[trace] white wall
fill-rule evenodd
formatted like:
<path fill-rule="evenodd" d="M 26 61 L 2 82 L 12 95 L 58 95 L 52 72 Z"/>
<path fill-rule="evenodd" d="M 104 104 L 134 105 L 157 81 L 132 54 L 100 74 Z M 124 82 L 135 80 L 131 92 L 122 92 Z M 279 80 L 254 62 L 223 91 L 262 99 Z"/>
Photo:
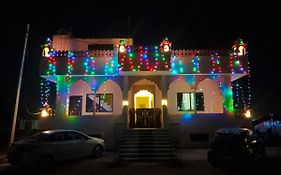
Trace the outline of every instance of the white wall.
<path fill-rule="evenodd" d="M 204 102 L 205 110 L 203 111 L 198 111 L 198 113 L 223 113 L 223 99 L 221 90 L 219 86 L 218 82 L 215 81 L 207 78 L 200 82 L 199 83 L 197 87 L 197 92 L 203 92 L 204 98 Z"/>

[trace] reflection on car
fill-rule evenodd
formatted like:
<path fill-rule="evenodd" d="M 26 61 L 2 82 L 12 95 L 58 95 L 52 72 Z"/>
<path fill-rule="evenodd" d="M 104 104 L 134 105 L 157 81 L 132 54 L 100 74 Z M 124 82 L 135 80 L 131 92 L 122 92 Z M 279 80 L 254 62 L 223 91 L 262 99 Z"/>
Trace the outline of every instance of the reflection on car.
<path fill-rule="evenodd" d="M 281 117 L 280 115 L 268 114 L 270 115 L 265 115 L 253 120 L 252 123 L 256 133 L 264 140 L 266 146 L 281 146 Z"/>
<path fill-rule="evenodd" d="M 215 135 L 209 144 L 208 154 L 207 156 L 209 161 L 213 163 L 224 160 L 238 160 L 237 162 L 261 160 L 265 154 L 265 149 L 262 141 L 252 130 L 245 128 L 223 128 L 216 131 Z"/>
<path fill-rule="evenodd" d="M 102 156 L 104 149 L 105 144 L 103 139 L 92 137 L 78 131 L 72 130 L 51 130 L 39 132 L 31 136 L 18 141 L 13 143 L 10 148 L 8 154 L 8 162 L 13 165 L 19 166 L 34 165 L 41 169 L 48 169 L 55 162 L 81 157 L 88 156 L 94 157 L 98 157 Z"/>

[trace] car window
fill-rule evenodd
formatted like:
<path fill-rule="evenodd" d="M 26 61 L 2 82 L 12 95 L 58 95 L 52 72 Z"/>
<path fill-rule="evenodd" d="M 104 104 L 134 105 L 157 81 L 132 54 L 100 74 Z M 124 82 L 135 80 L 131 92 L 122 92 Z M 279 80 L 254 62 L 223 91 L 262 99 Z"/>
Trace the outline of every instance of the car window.
<path fill-rule="evenodd" d="M 31 139 L 42 140 L 46 138 L 46 136 L 47 138 L 49 134 L 47 134 L 43 132 L 39 132 L 39 133 L 34 134 L 28 137 L 25 138 L 27 139 Z"/>
<path fill-rule="evenodd" d="M 73 132 L 65 132 L 64 135 L 65 133 L 66 140 L 86 140 L 87 139 L 86 136 L 83 135 L 79 133 Z"/>
<path fill-rule="evenodd" d="M 55 133 L 51 134 L 44 140 L 49 141 L 64 141 L 65 139 L 64 134 L 62 133 Z"/>

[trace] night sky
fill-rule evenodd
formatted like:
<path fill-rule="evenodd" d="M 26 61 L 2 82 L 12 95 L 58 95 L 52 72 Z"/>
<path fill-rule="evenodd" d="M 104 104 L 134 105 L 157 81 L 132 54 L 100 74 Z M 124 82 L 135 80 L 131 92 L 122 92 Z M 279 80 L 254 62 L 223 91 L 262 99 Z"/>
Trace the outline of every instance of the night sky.
<path fill-rule="evenodd" d="M 214 2 L 203 2 L 197 1 L 188 1 L 184 4 L 163 1 L 157 5 L 153 5 L 139 1 L 139 5 L 126 6 L 123 0 L 111 6 L 103 4 L 79 4 L 75 3 L 55 4 L 43 1 L 33 7 L 31 4 L 1 4 L 1 27 L 2 33 L 1 56 L 1 72 L 2 76 L 0 118 L 0 128 L 10 128 L 15 104 L 17 86 L 27 23 L 30 23 L 30 28 L 26 58 L 20 102 L 20 108 L 18 116 L 28 116 L 26 108 L 32 112 L 38 112 L 40 105 L 39 95 L 40 95 L 39 63 L 41 52 L 40 46 L 46 38 L 56 33 L 58 29 L 63 28 L 70 31 L 76 37 L 133 37 L 135 44 L 159 44 L 165 36 L 173 43 L 173 49 L 230 49 L 234 41 L 238 37 L 242 38 L 248 45 L 249 59 L 251 66 L 252 109 L 257 116 L 272 113 L 281 114 L 280 104 L 281 92 L 280 54 L 281 24 L 279 6 L 268 1 L 262 3 L 258 2 L 251 3 L 246 1 Z"/>

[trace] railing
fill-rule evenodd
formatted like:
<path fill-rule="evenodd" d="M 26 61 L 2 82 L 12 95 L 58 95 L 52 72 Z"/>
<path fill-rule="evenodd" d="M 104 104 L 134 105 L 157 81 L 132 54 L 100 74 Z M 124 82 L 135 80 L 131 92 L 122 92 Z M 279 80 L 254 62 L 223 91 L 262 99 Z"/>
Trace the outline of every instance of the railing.
<path fill-rule="evenodd" d="M 132 128 L 161 128 L 161 109 L 159 108 L 139 108 L 135 110 L 136 109 L 132 108 L 129 111 L 129 127 Z"/>

